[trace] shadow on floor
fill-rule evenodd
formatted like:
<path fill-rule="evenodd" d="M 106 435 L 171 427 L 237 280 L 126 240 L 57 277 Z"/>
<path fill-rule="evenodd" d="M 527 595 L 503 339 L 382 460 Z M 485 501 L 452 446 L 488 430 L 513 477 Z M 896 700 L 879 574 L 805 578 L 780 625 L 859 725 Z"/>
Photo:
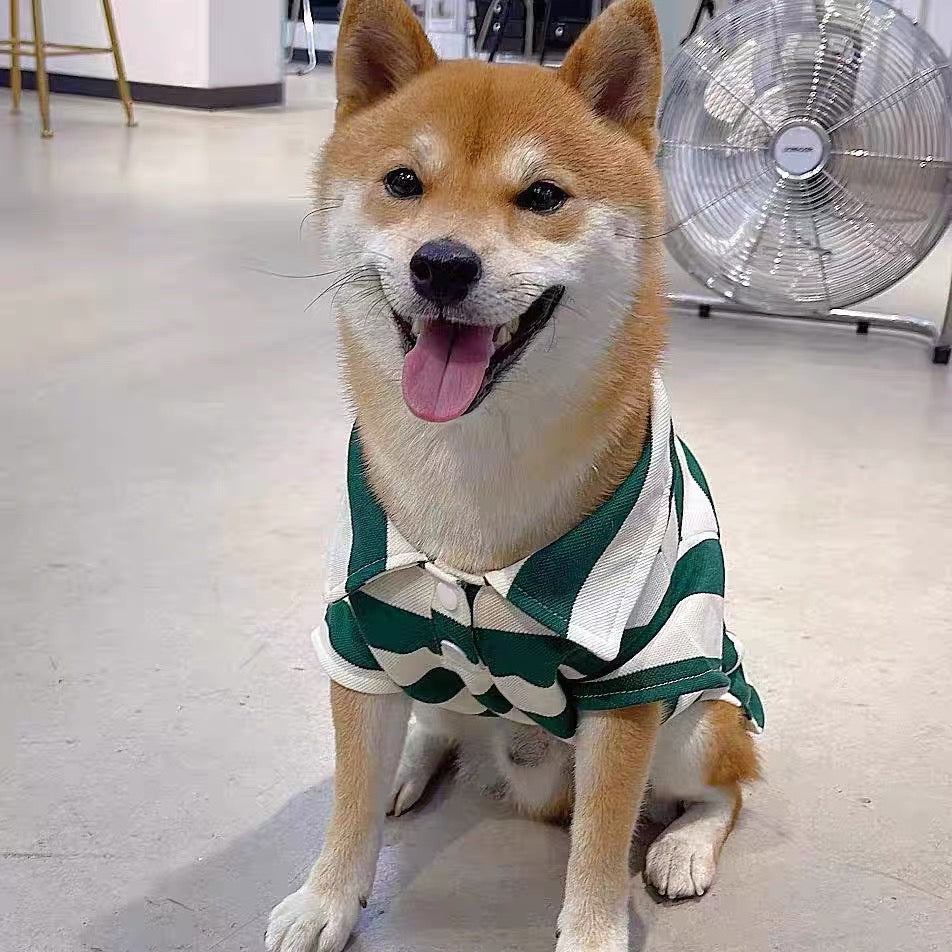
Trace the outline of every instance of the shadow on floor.
<path fill-rule="evenodd" d="M 478 952 L 493 935 L 493 947 L 502 952 L 552 952 L 568 851 L 568 831 L 515 817 L 505 805 L 488 799 L 450 778 L 412 815 L 387 822 L 379 875 L 371 901 L 348 952 L 443 952 L 451 946 L 460 952 Z M 267 822 L 216 853 L 158 879 L 149 894 L 89 923 L 82 933 L 82 952 L 261 952 L 268 915 L 273 905 L 302 882 L 317 852 L 330 807 L 333 784 L 329 781 L 296 795 Z M 632 923 L 631 952 L 642 952 L 647 939 L 645 924 L 636 913 Z M 633 864 L 643 864 L 644 844 L 633 850 Z"/>
<path fill-rule="evenodd" d="M 329 781 L 294 796 L 281 810 L 259 828 L 234 841 L 218 853 L 200 858 L 192 865 L 174 871 L 157 880 L 149 894 L 116 910 L 112 915 L 94 920 L 82 931 L 83 952 L 248 952 L 263 949 L 262 937 L 272 898 L 283 896 L 306 872 L 310 858 L 316 853 L 329 809 L 333 782 Z"/>

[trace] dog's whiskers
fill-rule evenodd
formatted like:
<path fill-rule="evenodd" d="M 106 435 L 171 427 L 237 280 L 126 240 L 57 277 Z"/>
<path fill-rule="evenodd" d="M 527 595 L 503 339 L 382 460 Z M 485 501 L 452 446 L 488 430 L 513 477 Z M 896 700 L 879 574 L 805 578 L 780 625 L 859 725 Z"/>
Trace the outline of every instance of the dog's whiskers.
<path fill-rule="evenodd" d="M 662 239 L 671 235 L 678 231 L 688 223 L 694 216 L 679 222 L 678 222 L 656 234 L 639 235 L 616 231 L 613 237 L 630 240 L 643 241 L 653 241 Z"/>
<path fill-rule="evenodd" d="M 286 279 L 303 280 L 320 278 L 340 273 L 342 269 L 333 269 L 328 271 L 309 274 L 290 274 L 273 271 L 263 268 L 252 266 L 248 270 L 272 277 L 276 277 Z"/>
<path fill-rule="evenodd" d="M 330 197 L 316 196 L 315 199 L 316 205 L 304 215 L 299 225 L 299 239 L 303 237 L 303 233 L 305 225 L 312 216 L 323 214 L 343 207 L 343 199 Z"/>
<path fill-rule="evenodd" d="M 362 283 L 377 276 L 376 270 L 372 266 L 365 265 L 346 270 L 342 276 L 330 284 L 307 305 L 306 312 L 328 294 L 337 292 L 347 286 Z"/>

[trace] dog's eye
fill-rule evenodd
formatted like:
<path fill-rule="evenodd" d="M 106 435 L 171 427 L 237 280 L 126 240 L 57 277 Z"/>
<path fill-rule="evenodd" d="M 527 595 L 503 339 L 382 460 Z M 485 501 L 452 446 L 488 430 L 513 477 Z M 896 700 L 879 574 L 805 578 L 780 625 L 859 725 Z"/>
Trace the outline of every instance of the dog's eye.
<path fill-rule="evenodd" d="M 415 172 L 405 167 L 400 167 L 387 173 L 384 179 L 384 185 L 390 195 L 399 199 L 407 199 L 417 197 L 423 194 L 423 185 Z"/>
<path fill-rule="evenodd" d="M 561 208 L 569 198 L 568 194 L 553 182 L 545 181 L 537 181 L 515 197 L 517 207 L 539 214 L 549 214 Z"/>

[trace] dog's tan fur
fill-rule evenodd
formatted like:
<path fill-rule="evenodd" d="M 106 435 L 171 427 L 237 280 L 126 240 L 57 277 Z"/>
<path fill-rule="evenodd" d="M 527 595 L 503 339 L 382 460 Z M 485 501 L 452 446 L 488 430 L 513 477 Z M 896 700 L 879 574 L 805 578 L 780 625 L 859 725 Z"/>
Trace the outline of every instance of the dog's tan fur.
<path fill-rule="evenodd" d="M 745 726 L 742 711 L 729 704 L 719 703 L 710 705 L 708 720 L 711 730 L 705 768 L 707 784 L 712 788 L 723 790 L 728 793 L 733 803 L 731 818 L 717 847 L 717 856 L 735 825 L 743 804 L 743 785 L 761 779 L 761 766 L 752 739 Z"/>
<path fill-rule="evenodd" d="M 665 343 L 661 249 L 662 189 L 654 164 L 654 119 L 661 86 L 660 40 L 650 0 L 620 0 L 584 32 L 557 73 L 531 67 L 492 67 L 476 62 L 439 63 L 403 0 L 349 0 L 343 17 L 337 56 L 338 122 L 318 170 L 319 200 L 345 206 L 364 234 L 387 234 L 400 249 L 451 234 L 488 259 L 503 245 L 536 261 L 577 254 L 596 221 L 622 221 L 616 263 L 632 286 L 582 384 L 557 406 L 542 400 L 526 437 L 519 400 L 493 395 L 480 423 L 441 428 L 414 420 L 401 399 L 399 377 L 377 336 L 341 308 L 339 324 L 343 378 L 356 412 L 373 489 L 396 524 L 418 534 L 412 541 L 462 571 L 480 573 L 511 564 L 566 532 L 616 489 L 640 456 L 650 411 L 651 379 Z M 649 854 L 646 876 L 660 891 L 679 896 L 704 892 L 713 877 L 715 860 L 740 810 L 742 785 L 759 777 L 756 755 L 737 707 L 719 702 L 700 704 L 662 728 L 659 705 L 587 715 L 579 725 L 573 776 L 560 768 L 572 755 L 554 751 L 555 782 L 536 792 L 526 785 L 513 800 L 528 813 L 542 817 L 564 817 L 573 803 L 572 846 L 557 952 L 624 952 L 627 948 L 628 850 L 649 777 L 656 799 L 687 802 L 687 812 L 661 835 Z M 357 696 L 337 686 L 331 690 L 338 755 L 335 806 L 324 848 L 307 883 L 275 909 L 267 937 L 269 952 L 340 952 L 371 884 L 385 808 L 398 813 L 412 805 L 455 740 L 453 724 L 413 727 L 390 801 L 384 796 L 395 775 L 409 709 L 404 698 Z M 512 197 L 535 178 L 555 178 L 575 199 L 559 216 L 529 216 L 516 210 Z M 379 184 L 390 169 L 410 165 L 424 181 L 425 203 L 389 201 Z M 535 502 L 526 520 L 515 519 L 500 491 Z M 600 333 L 594 314 L 577 313 L 572 320 L 592 320 L 592 337 Z"/>
<path fill-rule="evenodd" d="M 527 221 L 508 200 L 520 187 L 505 157 L 527 140 L 546 143 L 545 173 L 555 175 L 578 197 L 629 210 L 649 235 L 660 232 L 663 218 L 660 183 L 644 141 L 646 117 L 660 87 L 660 46 L 649 4 L 622 4 L 613 27 L 595 26 L 579 40 L 563 68 L 565 81 L 532 66 L 487 70 L 485 64 L 469 61 L 435 64 L 418 52 L 415 25 L 400 14 L 394 29 L 408 29 L 407 47 L 419 69 L 391 96 L 372 100 L 359 110 L 351 97 L 339 107 L 346 117 L 327 146 L 320 174 L 319 193 L 333 200 L 344 167 L 347 179 L 374 182 L 395 165 L 433 166 L 432 140 L 440 142 L 439 175 L 425 176 L 427 203 L 420 210 L 383 200 L 372 190 L 361 209 L 380 228 L 401 228 L 423 238 L 450 232 L 481 253 L 505 234 L 514 245 L 571 242 L 582 226 L 580 201 L 575 212 Z M 473 507 L 469 496 L 454 526 L 454 499 L 445 499 L 442 541 L 453 540 L 442 558 L 464 571 L 482 571 L 507 564 L 559 536 L 605 499 L 630 471 L 641 451 L 650 405 L 651 369 L 657 364 L 664 341 L 661 245 L 629 236 L 640 245 L 639 291 L 591 377 L 591 385 L 559 419 L 543 426 L 529 454 L 519 459 L 519 479 L 542 486 L 566 461 L 585 475 L 564 506 L 539 506 L 543 513 L 520 537 L 487 538 L 464 527 Z M 398 525 L 419 526 L 422 521 L 386 468 L 405 453 L 405 438 L 393 424 L 402 407 L 398 381 L 380 375 L 359 338 L 342 323 L 342 371 L 347 390 L 355 402 L 375 490 Z M 625 43 L 648 47 L 636 99 L 628 89 L 612 91 L 612 77 L 617 68 L 610 55 L 600 57 L 592 49 L 602 33 L 612 50 Z M 365 71 L 358 44 L 374 32 L 354 27 L 377 0 L 351 0 L 341 31 L 346 56 L 337 59 L 339 86 L 350 88 L 356 63 Z M 592 122 L 591 105 L 574 84 L 573 73 L 610 102 L 623 122 Z M 506 474 L 496 474 L 490 485 L 472 488 L 479 498 L 497 491 Z M 420 143 L 419 125 L 407 124 L 407 109 L 426 117 L 424 142 Z M 444 485 L 447 473 L 435 471 L 431 480 Z M 456 539 L 479 542 L 468 550 Z"/>
<path fill-rule="evenodd" d="M 628 859 L 632 836 L 640 809 L 661 718 L 660 705 L 654 704 L 617 711 L 598 713 L 584 720 L 577 738 L 575 793 L 571 851 L 568 865 L 564 906 L 559 920 L 560 934 L 569 937 L 568 948 L 627 950 L 629 876 Z"/>

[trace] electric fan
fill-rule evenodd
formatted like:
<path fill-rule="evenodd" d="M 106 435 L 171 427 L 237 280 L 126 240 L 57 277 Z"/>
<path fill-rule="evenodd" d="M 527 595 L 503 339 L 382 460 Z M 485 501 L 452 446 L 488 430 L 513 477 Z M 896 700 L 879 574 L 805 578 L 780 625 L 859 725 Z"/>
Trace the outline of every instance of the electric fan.
<path fill-rule="evenodd" d="M 667 246 L 678 263 L 729 306 L 770 314 L 858 319 L 861 330 L 884 319 L 843 309 L 886 290 L 915 268 L 943 235 L 952 217 L 952 67 L 928 33 L 883 0 L 743 0 L 728 7 L 685 43 L 669 70 L 661 112 L 659 161 L 668 192 Z M 895 317 L 898 322 L 936 338 L 936 328 L 927 322 Z M 936 348 L 936 362 L 948 362 L 948 325 Z"/>

